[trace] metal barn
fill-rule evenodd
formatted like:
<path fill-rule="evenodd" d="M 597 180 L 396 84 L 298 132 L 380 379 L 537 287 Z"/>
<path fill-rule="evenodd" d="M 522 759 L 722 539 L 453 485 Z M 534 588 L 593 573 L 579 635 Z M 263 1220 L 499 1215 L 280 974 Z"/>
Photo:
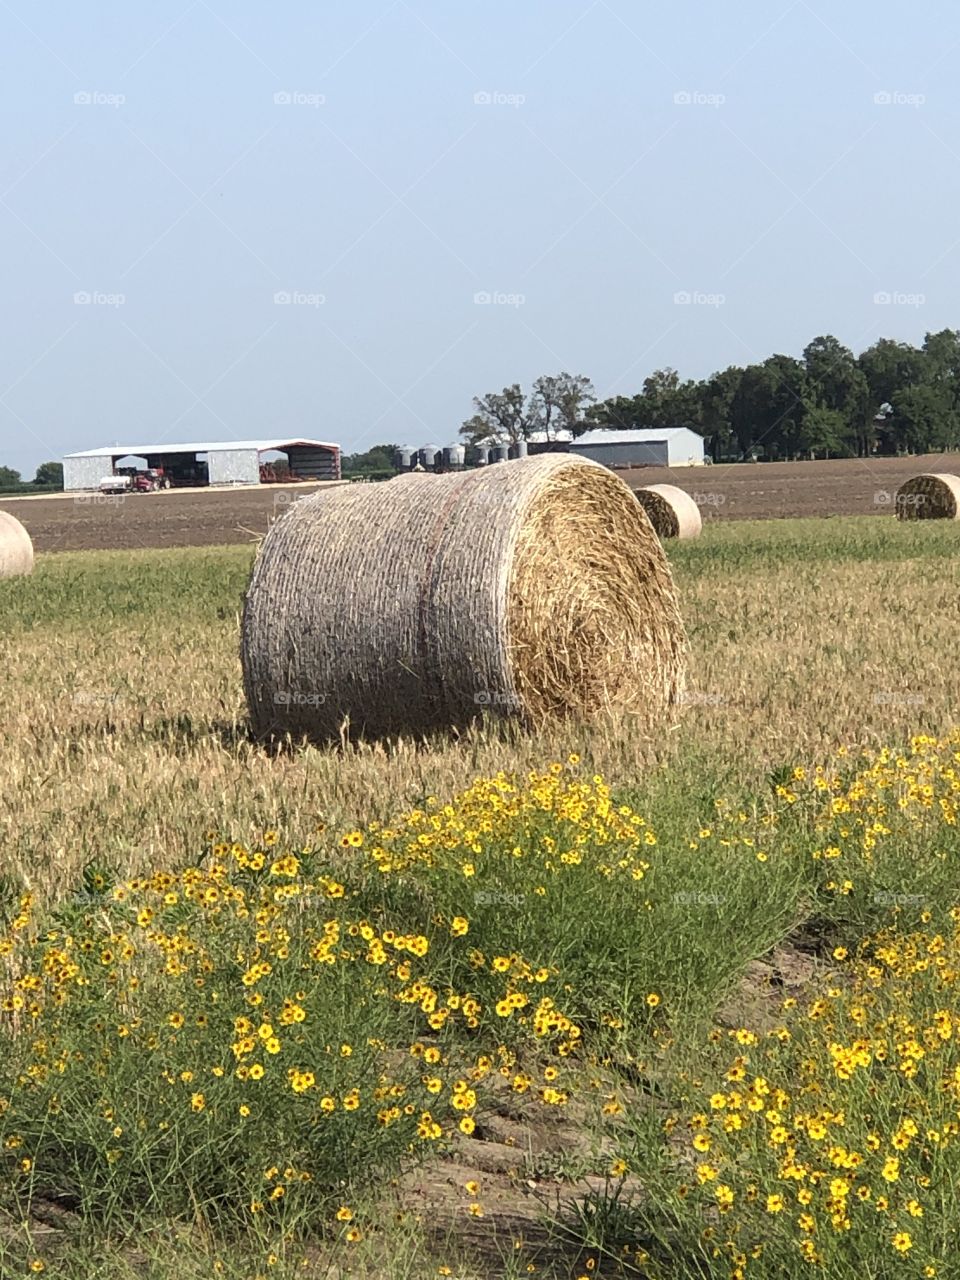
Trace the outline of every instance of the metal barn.
<path fill-rule="evenodd" d="M 113 474 L 116 463 L 125 458 L 144 459 L 147 467 L 160 469 L 178 487 L 253 485 L 261 483 L 261 454 L 278 452 L 286 455 L 292 479 L 305 480 L 340 480 L 340 445 L 308 439 L 279 438 L 228 442 L 217 441 L 184 443 L 118 444 L 66 455 L 63 460 L 65 491 L 96 490 L 103 479 Z"/>
<path fill-rule="evenodd" d="M 611 468 L 626 468 L 642 466 L 672 467 L 695 466 L 704 464 L 704 438 L 688 428 L 609 430 L 600 428 L 588 431 L 571 442 L 569 446 L 570 452 L 599 462 Z"/>

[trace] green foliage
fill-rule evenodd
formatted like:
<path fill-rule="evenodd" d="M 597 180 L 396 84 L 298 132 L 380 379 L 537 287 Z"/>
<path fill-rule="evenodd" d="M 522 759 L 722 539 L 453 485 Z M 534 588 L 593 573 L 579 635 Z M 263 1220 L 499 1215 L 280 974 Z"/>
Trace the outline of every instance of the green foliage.
<path fill-rule="evenodd" d="M 373 447 L 367 451 L 343 456 L 341 463 L 342 474 L 346 477 L 353 475 L 369 475 L 374 473 L 392 476 L 396 471 L 395 458 L 399 445 L 385 443 Z"/>
<path fill-rule="evenodd" d="M 461 426 L 460 433 L 472 445 L 491 439 L 505 443 L 515 443 L 538 434 L 549 440 L 556 439 L 560 432 L 579 434 L 591 424 L 584 416 L 586 407 L 594 400 L 593 387 L 588 377 L 565 373 L 541 376 L 534 383 L 530 395 L 526 396 L 519 384 L 512 384 L 501 391 L 474 398 L 476 413 Z"/>
<path fill-rule="evenodd" d="M 252 546 L 187 549 L 118 551 L 43 556 L 31 576 L 6 581 L 0 601 L 0 635 L 85 624 L 90 618 L 90 599 L 96 598 L 101 625 L 166 623 L 175 601 L 178 623 L 197 622 L 212 624 L 239 611 L 254 557 Z M 184 581 L 189 581 L 190 590 L 184 591 Z"/>
<path fill-rule="evenodd" d="M 617 429 L 635 429 L 684 426 L 697 427 L 701 415 L 700 396 L 700 385 L 691 381 L 681 383 L 677 370 L 667 368 L 653 372 L 644 382 L 642 392 L 634 397 L 618 397 L 594 406 L 588 412 L 589 425 Z"/>
<path fill-rule="evenodd" d="M 42 463 L 37 468 L 33 483 L 34 485 L 59 489 L 63 489 L 63 463 L 51 461 Z"/>
<path fill-rule="evenodd" d="M 704 434 L 707 450 L 714 460 L 759 458 L 776 459 L 885 455 L 953 449 L 960 445 L 960 331 L 947 330 L 927 335 L 922 348 L 883 338 L 858 357 L 831 334 L 816 337 L 805 347 L 800 360 L 780 353 L 743 368 L 732 366 L 702 381 L 683 381 L 673 368 L 660 369 L 647 377 L 638 395 L 614 397 L 590 407 L 582 424 L 619 429 L 687 426 Z"/>

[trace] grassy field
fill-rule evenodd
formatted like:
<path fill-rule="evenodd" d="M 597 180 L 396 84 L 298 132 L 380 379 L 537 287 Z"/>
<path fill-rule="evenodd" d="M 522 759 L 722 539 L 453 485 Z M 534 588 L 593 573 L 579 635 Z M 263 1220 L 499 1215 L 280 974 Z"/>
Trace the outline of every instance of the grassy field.
<path fill-rule="evenodd" d="M 617 721 L 530 738 L 482 724 L 459 740 L 270 752 L 247 740 L 237 647 L 238 615 L 253 552 L 246 547 L 45 555 L 31 580 L 0 583 L 3 981 L 0 1137 L 9 1190 L 0 1193 L 0 1274 L 106 1275 L 635 1276 L 951 1275 L 959 1177 L 955 1000 L 955 740 L 959 671 L 948 657 L 960 610 L 960 528 L 860 518 L 710 525 L 700 541 L 670 548 L 692 646 L 686 703 L 656 737 Z"/>

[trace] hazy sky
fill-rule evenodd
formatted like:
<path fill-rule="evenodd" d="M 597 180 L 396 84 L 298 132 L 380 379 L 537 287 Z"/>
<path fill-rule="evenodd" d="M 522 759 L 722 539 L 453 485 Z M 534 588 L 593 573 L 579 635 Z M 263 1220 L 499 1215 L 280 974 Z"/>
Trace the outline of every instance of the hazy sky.
<path fill-rule="evenodd" d="M 656 4 L 611 0 L 361 0 L 336 5 L 296 0 L 167 0 L 1 0 L 0 230 L 4 257 L 0 381 L 0 461 L 31 476 L 37 463 L 75 449 L 145 438 L 187 440 L 299 433 L 361 449 L 381 441 L 449 443 L 470 411 L 472 395 L 562 370 L 590 375 L 600 396 L 634 393 L 652 369 L 671 364 L 690 377 L 779 352 L 797 354 L 813 335 L 831 331 L 858 351 L 883 334 L 920 342 L 925 331 L 960 325 L 960 5 L 940 2 L 740 0 Z"/>

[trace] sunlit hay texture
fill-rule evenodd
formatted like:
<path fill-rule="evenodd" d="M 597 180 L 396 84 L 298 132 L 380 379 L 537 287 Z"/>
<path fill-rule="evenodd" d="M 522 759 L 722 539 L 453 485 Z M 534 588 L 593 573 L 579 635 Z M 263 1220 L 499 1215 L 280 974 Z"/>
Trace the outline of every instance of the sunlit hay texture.
<path fill-rule="evenodd" d="M 680 697 L 686 639 L 671 574 L 657 538 L 629 489 L 605 467 L 566 454 L 546 454 L 456 475 L 403 475 L 390 483 L 348 486 L 300 501 L 266 536 L 254 568 L 243 616 L 241 654 L 252 727 L 259 736 L 287 734 L 328 741 L 343 735 L 377 737 L 463 726 L 484 710 L 533 727 L 566 715 L 588 716 L 616 706 L 655 718 Z"/>
<path fill-rule="evenodd" d="M 944 473 L 925 473 L 909 479 L 897 491 L 895 505 L 897 519 L 904 520 L 937 519 L 956 520 L 960 514 L 960 476 Z"/>
<path fill-rule="evenodd" d="M 699 508 L 693 498 L 678 487 L 670 485 L 652 485 L 635 490 L 635 495 L 647 514 L 659 538 L 673 538 L 688 539 L 698 537 L 702 529 L 702 520 Z"/>
<path fill-rule="evenodd" d="M 32 541 L 24 526 L 14 517 L 7 512 L 0 510 L 0 579 L 32 573 L 34 563 L 34 555 Z"/>

